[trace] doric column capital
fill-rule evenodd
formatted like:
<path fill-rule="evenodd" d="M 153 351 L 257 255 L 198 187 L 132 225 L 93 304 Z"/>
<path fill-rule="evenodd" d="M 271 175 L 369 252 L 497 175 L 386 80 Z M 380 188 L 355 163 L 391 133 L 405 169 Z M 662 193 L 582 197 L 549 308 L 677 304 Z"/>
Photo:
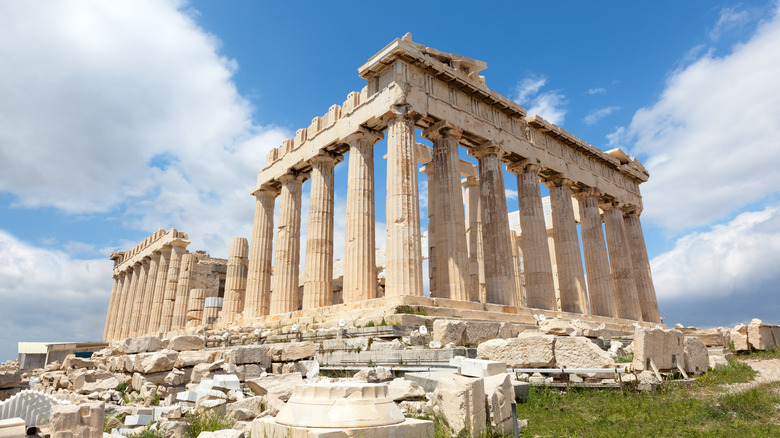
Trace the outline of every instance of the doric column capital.
<path fill-rule="evenodd" d="M 460 139 L 462 135 L 462 130 L 449 122 L 442 120 L 423 130 L 422 136 L 427 139 L 432 141 L 446 137 L 454 138 L 456 141 Z"/>
<path fill-rule="evenodd" d="M 150 257 L 151 260 L 159 260 L 161 256 L 161 252 L 160 250 L 156 250 L 151 253 L 149 257 Z"/>
<path fill-rule="evenodd" d="M 639 217 L 642 213 L 642 209 L 632 204 L 624 204 L 622 207 L 623 212 L 625 216 L 635 216 Z"/>
<path fill-rule="evenodd" d="M 277 178 L 283 184 L 284 184 L 298 180 L 301 184 L 309 178 L 309 173 L 291 170 Z"/>
<path fill-rule="evenodd" d="M 390 110 L 381 117 L 384 121 L 388 122 L 403 119 L 415 120 L 421 117 L 421 115 L 412 111 L 411 106 L 407 104 L 397 104 L 392 106 Z"/>
<path fill-rule="evenodd" d="M 334 154 L 327 151 L 321 150 L 318 154 L 308 160 L 310 164 L 324 165 L 328 165 L 333 166 L 343 160 L 343 156 L 339 154 Z"/>
<path fill-rule="evenodd" d="M 548 177 L 542 177 L 541 182 L 549 189 L 554 188 L 567 187 L 571 189 L 574 183 L 573 181 L 569 179 L 564 177 L 560 174 L 555 174 Z"/>
<path fill-rule="evenodd" d="M 514 162 L 508 165 L 507 168 L 508 171 L 516 175 L 523 173 L 531 173 L 538 174 L 541 167 L 537 164 L 531 162 L 527 160 L 522 160 L 520 161 Z"/>
<path fill-rule="evenodd" d="M 573 197 L 576 199 L 590 198 L 594 198 L 598 200 L 602 193 L 598 188 L 586 186 L 584 187 L 578 187 L 574 186 L 573 189 Z"/>
<path fill-rule="evenodd" d="M 461 183 L 462 187 L 479 187 L 480 182 L 478 177 L 470 176 L 468 176 L 461 180 Z"/>
<path fill-rule="evenodd" d="M 429 162 L 428 164 L 422 166 L 419 170 L 422 173 L 429 177 L 433 176 L 434 171 L 433 162 Z"/>
<path fill-rule="evenodd" d="M 275 198 L 279 195 L 280 191 L 278 187 L 263 186 L 263 187 L 259 189 L 252 193 L 258 200 L 262 198 Z"/>
<path fill-rule="evenodd" d="M 365 127 L 360 126 L 357 131 L 350 134 L 343 138 L 341 142 L 351 145 L 358 141 L 365 141 L 374 144 L 384 138 L 384 134 L 381 132 L 375 131 Z"/>
<path fill-rule="evenodd" d="M 469 155 L 478 159 L 489 156 L 496 156 L 501 159 L 505 153 L 497 142 L 488 141 L 478 146 L 472 148 L 468 152 Z"/>
<path fill-rule="evenodd" d="M 599 197 L 599 208 L 605 212 L 614 209 L 618 209 L 622 210 L 625 204 L 617 201 L 611 198 Z"/>

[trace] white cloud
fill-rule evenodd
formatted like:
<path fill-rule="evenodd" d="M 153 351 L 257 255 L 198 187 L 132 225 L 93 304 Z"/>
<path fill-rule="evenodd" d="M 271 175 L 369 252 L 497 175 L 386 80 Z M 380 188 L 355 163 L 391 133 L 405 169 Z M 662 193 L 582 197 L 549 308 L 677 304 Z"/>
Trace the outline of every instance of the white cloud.
<path fill-rule="evenodd" d="M 618 110 L 621 108 L 618 106 L 610 106 L 602 108 L 593 110 L 584 117 L 583 122 L 588 125 L 592 125 L 596 123 L 613 112 Z"/>
<path fill-rule="evenodd" d="M 249 193 L 269 149 L 276 146 L 289 134 L 280 128 L 253 126 L 251 104 L 239 95 L 231 79 L 237 63 L 218 54 L 219 41 L 199 27 L 186 13 L 183 1 L 111 1 L 0 3 L 0 96 L 0 190 L 16 195 L 16 204 L 23 207 L 53 206 L 67 213 L 99 213 L 120 209 L 120 219 L 133 227 L 150 231 L 173 226 L 189 233 L 194 245 L 225 255 L 230 236 L 249 234 L 254 206 Z"/>
<path fill-rule="evenodd" d="M 746 10 L 737 10 L 737 7 L 727 7 L 720 10 L 719 18 L 709 35 L 711 39 L 716 40 L 720 38 L 724 32 L 744 26 L 752 20 L 754 16 L 753 12 Z"/>
<path fill-rule="evenodd" d="M 562 125 L 567 111 L 565 108 L 567 101 L 564 95 L 558 90 L 541 91 L 547 82 L 546 76 L 530 75 L 520 81 L 515 91 L 515 97 L 514 101 L 525 107 L 529 116 L 534 115 L 538 115 L 551 123 L 558 125 Z"/>
<path fill-rule="evenodd" d="M 18 341 L 98 341 L 102 339 L 105 317 L 111 290 L 111 276 L 112 262 L 105 258 L 94 260 L 75 260 L 64 252 L 39 248 L 22 242 L 0 229 L 0 298 L 3 304 L 0 309 L 0 362 L 15 357 Z"/>
<path fill-rule="evenodd" d="M 685 299 L 718 299 L 726 297 L 736 298 L 763 289 L 777 290 L 777 285 L 780 281 L 780 273 L 777 269 L 777 256 L 780 252 L 780 206 L 774 205 L 761 211 L 743 213 L 728 223 L 716 225 L 706 232 L 691 233 L 679 239 L 672 250 L 654 258 L 651 262 L 655 286 L 659 300 Z"/>
<path fill-rule="evenodd" d="M 536 95 L 539 91 L 547 82 L 547 78 L 543 76 L 530 75 L 521 80 L 517 87 L 516 94 L 516 101 L 524 103 L 530 98 Z"/>
<path fill-rule="evenodd" d="M 591 88 L 587 90 L 587 93 L 591 95 L 604 94 L 605 94 L 607 90 L 604 88 L 598 87 L 600 88 Z"/>
<path fill-rule="evenodd" d="M 650 181 L 642 186 L 646 216 L 669 231 L 712 224 L 750 204 L 777 194 L 780 181 L 777 165 L 780 161 L 780 148 L 776 145 L 780 134 L 780 94 L 771 91 L 780 88 L 780 20 L 775 10 L 769 21 L 761 25 L 749 41 L 735 47 L 732 53 L 721 58 L 707 54 L 672 75 L 658 102 L 637 112 L 621 140 L 636 139 L 631 153 L 648 156 L 644 163 L 652 175 Z"/>

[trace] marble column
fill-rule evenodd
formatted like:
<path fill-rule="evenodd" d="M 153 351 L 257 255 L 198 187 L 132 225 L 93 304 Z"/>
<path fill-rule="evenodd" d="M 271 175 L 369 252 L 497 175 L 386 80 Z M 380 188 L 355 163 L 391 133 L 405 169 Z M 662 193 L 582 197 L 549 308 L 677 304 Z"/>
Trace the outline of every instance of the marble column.
<path fill-rule="evenodd" d="M 192 290 L 191 289 L 187 307 L 187 319 L 186 328 L 203 325 L 203 317 L 205 298 L 207 293 L 206 289 L 197 288 Z"/>
<path fill-rule="evenodd" d="M 121 324 L 121 329 L 119 333 L 119 339 L 129 338 L 131 330 L 134 306 L 136 296 L 140 281 L 142 269 L 142 265 L 140 262 L 136 262 L 133 266 L 133 274 L 128 291 L 126 301 L 124 307 L 124 315 Z"/>
<path fill-rule="evenodd" d="M 338 160 L 328 152 L 323 152 L 309 160 L 312 166 L 311 177 L 306 250 L 305 259 L 304 285 L 302 309 L 313 309 L 333 305 L 333 264 L 334 242 L 334 167 Z"/>
<path fill-rule="evenodd" d="M 159 330 L 163 334 L 171 330 L 173 320 L 175 300 L 177 291 L 180 272 L 182 256 L 186 253 L 186 244 L 180 241 L 173 241 L 171 245 L 172 246 L 166 285 L 163 301 L 161 319 Z"/>
<path fill-rule="evenodd" d="M 103 341 L 107 343 L 110 339 L 108 337 L 110 333 L 111 324 L 114 317 L 115 308 L 117 301 L 117 290 L 120 284 L 119 277 L 117 276 L 113 276 L 112 288 L 104 327 Z"/>
<path fill-rule="evenodd" d="M 106 341 L 111 341 L 116 339 L 115 335 L 118 321 L 120 317 L 121 302 L 124 296 L 124 290 L 126 279 L 126 272 L 124 271 L 118 273 L 117 293 L 111 315 L 110 322 L 106 336 Z"/>
<path fill-rule="evenodd" d="M 518 162 L 509 166 L 508 170 L 517 175 L 519 218 L 521 230 L 520 245 L 523 258 L 523 268 L 525 283 L 526 306 L 532 308 L 555 310 L 556 306 L 555 289 L 546 228 L 538 175 L 539 166 L 525 162 Z"/>
<path fill-rule="evenodd" d="M 631 258 L 626 237 L 623 215 L 620 204 L 609 202 L 601 205 L 604 215 L 604 220 L 607 244 L 612 273 L 612 278 L 615 290 L 617 312 L 619 317 L 632 320 L 640 320 L 641 312 Z"/>
<path fill-rule="evenodd" d="M 516 306 L 518 302 L 515 284 L 510 237 L 510 232 L 501 159 L 503 152 L 499 147 L 490 141 L 480 146 L 471 149 L 468 153 L 479 160 L 479 173 L 483 228 L 483 240 L 486 250 L 484 255 L 485 259 L 486 298 L 488 303 Z"/>
<path fill-rule="evenodd" d="M 523 276 L 521 258 L 518 237 L 514 230 L 510 230 L 511 244 L 513 262 L 515 278 L 515 286 L 518 294 L 517 299 L 517 303 L 518 307 L 525 307 L 525 297 L 523 291 L 523 284 L 522 280 Z"/>
<path fill-rule="evenodd" d="M 580 219 L 584 258 L 587 274 L 587 283 L 590 300 L 591 314 L 610 317 L 617 317 L 617 308 L 615 302 L 615 293 L 612 281 L 608 256 L 602 225 L 602 221 L 598 203 L 599 192 L 592 188 L 587 188 L 574 195 L 579 204 Z"/>
<path fill-rule="evenodd" d="M 180 330 L 184 328 L 186 324 L 186 314 L 190 291 L 192 288 L 196 271 L 197 257 L 195 253 L 186 253 L 182 255 L 179 273 L 179 278 L 176 287 L 176 293 L 174 303 L 173 314 L 171 324 L 171 330 Z"/>
<path fill-rule="evenodd" d="M 458 142 L 462 134 L 461 130 L 446 122 L 440 122 L 425 130 L 423 136 L 433 142 L 433 165 L 434 169 L 436 221 L 435 228 L 435 245 L 438 258 L 436 268 L 436 290 L 437 296 L 456 300 L 467 301 L 471 298 L 470 287 L 470 270 L 466 237 L 464 231 L 466 231 L 463 197 L 460 183 L 459 150 Z"/>
<path fill-rule="evenodd" d="M 346 303 L 376 298 L 377 281 L 375 247 L 375 191 L 374 168 L 374 144 L 384 137 L 377 133 L 361 130 L 347 137 L 344 141 L 349 145 L 347 196 L 345 228 L 344 269 L 342 301 Z"/>
<path fill-rule="evenodd" d="M 429 289 L 430 297 L 438 297 L 436 285 L 437 282 L 436 277 L 437 256 L 436 251 L 436 222 L 438 217 L 436 213 L 436 182 L 433 167 L 433 163 L 429 162 L 419 170 L 426 175 L 427 189 L 427 208 L 428 224 L 427 229 L 428 251 L 428 263 Z"/>
<path fill-rule="evenodd" d="M 268 315 L 270 308 L 271 275 L 272 271 L 274 222 L 274 206 L 275 200 L 279 193 L 278 189 L 261 189 L 254 193 L 256 204 L 249 260 L 249 267 L 243 317 L 247 318 Z"/>
<path fill-rule="evenodd" d="M 406 106 L 397 105 L 388 117 L 388 143 L 386 216 L 387 232 L 386 255 L 386 278 L 385 297 L 406 295 L 423 296 L 421 240 L 416 150 L 415 124 Z"/>
<path fill-rule="evenodd" d="M 149 325 L 155 293 L 156 283 L 160 258 L 161 257 L 159 252 L 155 251 L 150 256 L 149 267 L 143 297 L 141 304 L 138 325 L 135 336 L 147 334 L 152 332 Z"/>
<path fill-rule="evenodd" d="M 306 179 L 305 175 L 295 172 L 291 172 L 280 177 L 281 187 L 279 222 L 277 233 L 276 248 L 273 268 L 271 305 L 270 314 L 276 314 L 290 312 L 298 310 L 298 300 L 300 249 L 301 198 L 302 182 Z"/>
<path fill-rule="evenodd" d="M 465 215 L 467 243 L 469 256 L 470 272 L 472 286 L 470 300 L 475 301 L 485 302 L 485 281 L 481 210 L 479 186 L 479 179 L 476 177 L 467 177 L 461 182 L 465 192 Z"/>
<path fill-rule="evenodd" d="M 550 190 L 554 239 L 561 301 L 561 311 L 583 314 L 590 314 L 586 284 L 580 248 L 576 222 L 574 215 L 572 193 L 572 180 L 560 177 L 555 177 L 544 182 Z"/>
<path fill-rule="evenodd" d="M 635 209 L 630 209 L 624 216 L 624 221 L 625 231 L 631 256 L 634 279 L 636 283 L 638 297 L 643 321 L 661 323 L 656 294 L 652 279 L 649 260 L 642 228 L 639 216 L 640 212 Z"/>
<path fill-rule="evenodd" d="M 164 245 L 160 251 L 160 258 L 158 263 L 157 276 L 155 282 L 154 293 L 148 326 L 147 333 L 153 334 L 160 331 L 162 313 L 169 266 L 172 249 L 171 245 Z"/>
<path fill-rule="evenodd" d="M 224 325 L 235 322 L 244 309 L 246 286 L 247 288 L 249 248 L 247 238 L 236 237 L 231 239 L 230 251 L 228 260 L 225 287 L 225 293 L 223 306 L 220 318 L 220 323 Z"/>
<path fill-rule="evenodd" d="M 125 269 L 122 273 L 124 276 L 120 298 L 117 309 L 117 312 L 112 331 L 112 340 L 117 340 L 121 338 L 121 328 L 125 315 L 125 311 L 133 275 L 133 271 L 132 266 Z"/>

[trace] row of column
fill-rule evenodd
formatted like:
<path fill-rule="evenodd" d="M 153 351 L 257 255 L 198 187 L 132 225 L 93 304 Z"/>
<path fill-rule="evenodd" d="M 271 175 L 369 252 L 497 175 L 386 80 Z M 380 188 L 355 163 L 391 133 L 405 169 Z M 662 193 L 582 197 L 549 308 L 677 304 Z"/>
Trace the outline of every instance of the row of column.
<path fill-rule="evenodd" d="M 429 186 L 430 283 L 432 296 L 461 300 L 481 300 L 491 303 L 553 310 L 557 308 L 552 266 L 540 190 L 539 166 L 525 162 L 512 163 L 507 170 L 517 175 L 521 232 L 520 250 L 525 278 L 525 294 L 517 278 L 513 255 L 518 253 L 510 233 L 504 185 L 501 147 L 489 142 L 468 150 L 479 162 L 479 178 L 464 182 L 469 203 L 464 214 L 458 152 L 461 129 L 441 121 L 422 132 L 433 144 L 433 161 L 425 168 Z M 332 305 L 334 168 L 340 157 L 324 152 L 310 160 L 311 170 L 306 173 L 292 170 L 278 179 L 279 188 L 264 188 L 256 192 L 256 205 L 244 313 L 246 317 L 283 313 Z M 562 311 L 652 321 L 660 321 L 638 214 L 606 201 L 593 189 L 577 187 L 562 175 L 546 176 L 541 181 L 549 188 L 552 206 L 554 251 Z M 416 151 L 415 121 L 403 105 L 388 113 L 387 197 L 386 296 L 423 295 Z M 363 129 L 342 140 L 349 146 L 344 268 L 344 303 L 376 297 L 374 177 L 373 146 L 383 135 Z M 303 303 L 297 303 L 299 264 L 302 182 L 312 177 L 305 261 Z M 571 198 L 575 197 L 580 205 L 587 285 Z M 273 238 L 275 197 L 280 197 L 275 252 Z M 602 230 L 599 208 L 604 211 L 606 242 Z"/>
<path fill-rule="evenodd" d="M 152 253 L 121 272 L 114 278 L 104 332 L 104 340 L 112 340 L 152 333 L 164 332 L 184 326 L 183 316 L 185 312 L 186 295 L 189 291 L 188 285 L 191 280 L 191 275 L 194 271 L 195 255 L 186 253 L 186 242 L 175 241 Z M 180 277 L 182 266 L 186 274 Z M 179 308 L 174 305 L 177 301 L 181 304 Z M 183 285 L 179 291 L 180 280 Z"/>

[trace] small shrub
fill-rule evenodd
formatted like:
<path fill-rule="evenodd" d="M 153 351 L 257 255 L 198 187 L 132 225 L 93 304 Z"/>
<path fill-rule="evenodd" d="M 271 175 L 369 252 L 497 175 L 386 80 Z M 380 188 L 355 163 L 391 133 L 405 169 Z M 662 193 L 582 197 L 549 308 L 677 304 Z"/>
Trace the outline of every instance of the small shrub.
<path fill-rule="evenodd" d="M 369 321 L 365 326 L 366 328 L 371 327 L 375 327 L 375 325 L 374 321 Z"/>
<path fill-rule="evenodd" d="M 162 433 L 157 430 L 151 428 L 151 424 L 146 426 L 139 432 L 135 433 L 129 436 L 136 438 L 167 438 Z"/>
<path fill-rule="evenodd" d="M 215 411 L 201 411 L 187 417 L 188 426 L 188 430 L 185 438 L 197 438 L 201 432 L 211 432 L 219 430 L 232 428 L 235 423 L 235 421 L 222 414 Z"/>
<path fill-rule="evenodd" d="M 380 326 L 386 326 L 388 325 L 384 318 L 383 317 L 379 325 Z"/>

